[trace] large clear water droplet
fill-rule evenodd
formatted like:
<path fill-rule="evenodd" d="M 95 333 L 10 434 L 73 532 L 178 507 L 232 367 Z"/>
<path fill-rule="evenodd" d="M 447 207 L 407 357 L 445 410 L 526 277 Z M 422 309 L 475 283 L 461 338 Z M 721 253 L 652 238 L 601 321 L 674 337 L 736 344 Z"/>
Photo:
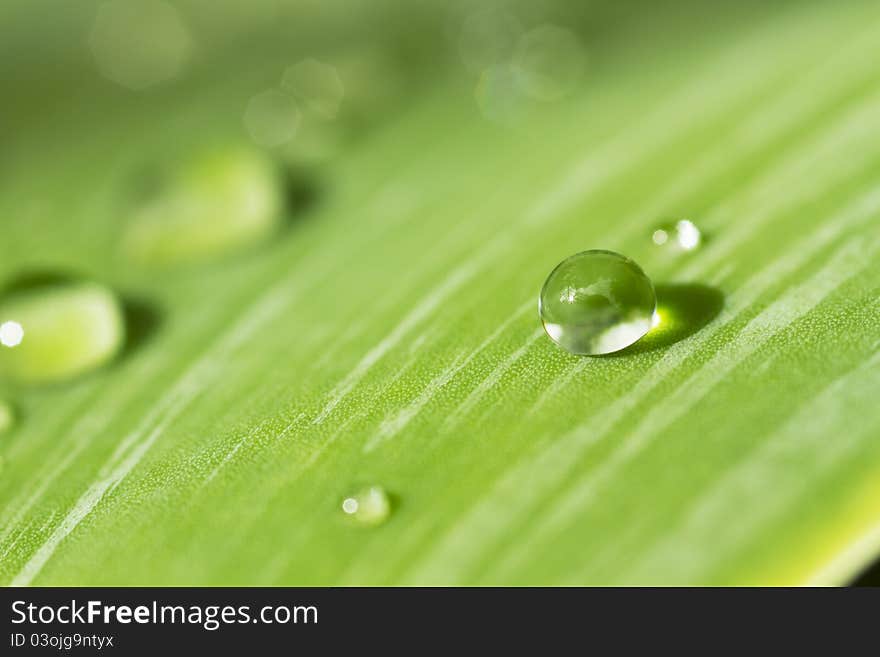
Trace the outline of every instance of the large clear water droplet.
<path fill-rule="evenodd" d="M 27 384 L 49 383 L 69 379 L 93 370 L 108 362 L 120 351 L 125 339 L 124 314 L 119 300 L 111 290 L 96 283 L 53 276 L 41 276 L 22 279 L 6 288 L 0 295 L 0 379 Z"/>
<path fill-rule="evenodd" d="M 371 527 L 381 525 L 387 520 L 391 512 L 391 501 L 387 492 L 382 486 L 373 485 L 362 489 L 347 497 L 342 502 L 341 507 L 344 513 L 359 525 Z"/>
<path fill-rule="evenodd" d="M 259 151 L 242 146 L 230 146 L 203 151 L 195 154 L 169 172 L 168 178 L 158 192 L 135 212 L 124 236 L 124 250 L 131 258 L 144 264 L 163 265 L 204 260 L 248 247 L 266 238 L 279 228 L 282 221 L 283 191 L 275 165 Z"/>
<path fill-rule="evenodd" d="M 656 295 L 651 280 L 635 262 L 615 252 L 602 250 L 592 250 L 576 254 L 562 261 L 550 274 L 544 284 L 539 297 L 539 313 L 546 332 L 553 341 L 571 353 L 582 355 L 601 355 L 621 350 L 637 341 L 652 328 L 656 306 Z"/>

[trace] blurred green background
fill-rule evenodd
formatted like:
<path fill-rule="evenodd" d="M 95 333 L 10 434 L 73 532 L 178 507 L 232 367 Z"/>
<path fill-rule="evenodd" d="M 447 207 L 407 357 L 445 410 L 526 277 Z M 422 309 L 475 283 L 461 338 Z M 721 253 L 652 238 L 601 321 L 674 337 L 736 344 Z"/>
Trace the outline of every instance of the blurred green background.
<path fill-rule="evenodd" d="M 0 582 L 20 584 L 836 584 L 848 582 L 874 558 L 880 544 L 878 368 L 880 272 L 877 268 L 880 9 L 873 2 L 339 2 L 115 0 L 77 3 L 12 0 L 0 6 L 0 280 L 49 269 L 97 280 L 126 302 L 129 340 L 111 365 L 65 384 L 33 386 L 0 380 L 0 395 L 16 407 L 17 425 L 0 438 Z M 638 261 L 658 285 L 670 325 L 612 359 L 575 358 L 559 350 L 542 334 L 534 305 L 545 276 L 560 259 L 587 248 L 616 249 Z M 389 491 L 391 515 L 377 527 L 356 527 L 339 507 L 346 495 L 372 484 Z M 686 216 L 704 231 L 705 244 L 693 253 L 669 253 L 650 240 L 658 224 Z M 146 206 L 175 255 L 168 263 L 129 243 Z M 264 231 L 248 199 L 278 193 L 283 209 Z M 177 205 L 149 204 L 178 188 L 174 203 L 195 202 L 195 229 L 175 226 Z M 200 246 L 201 236 L 233 235 L 227 249 Z M 216 164 L 215 152 L 241 154 L 235 172 Z M 254 236 L 235 238 L 239 219 Z"/>

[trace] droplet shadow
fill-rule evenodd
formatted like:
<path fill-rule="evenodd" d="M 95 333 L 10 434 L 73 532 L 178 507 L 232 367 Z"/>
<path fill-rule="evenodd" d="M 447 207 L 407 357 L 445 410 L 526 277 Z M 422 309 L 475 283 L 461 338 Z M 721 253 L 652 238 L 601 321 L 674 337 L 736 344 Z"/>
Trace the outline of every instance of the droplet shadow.
<path fill-rule="evenodd" d="M 696 333 L 717 317 L 724 305 L 724 295 L 719 289 L 702 284 L 687 283 L 683 284 L 662 284 L 655 287 L 658 302 L 657 309 L 660 322 L 639 341 L 627 348 L 609 355 L 611 357 L 624 357 L 647 352 L 670 346 Z"/>
<path fill-rule="evenodd" d="M 286 214 L 288 218 L 287 227 L 291 227 L 316 207 L 321 200 L 321 188 L 317 176 L 301 166 L 291 165 L 282 168 L 281 177 L 284 193 Z"/>
<path fill-rule="evenodd" d="M 122 296 L 122 310 L 125 323 L 126 333 L 125 343 L 122 350 L 122 355 L 126 356 L 142 347 L 152 339 L 162 322 L 161 313 L 155 305 L 139 297 Z"/>

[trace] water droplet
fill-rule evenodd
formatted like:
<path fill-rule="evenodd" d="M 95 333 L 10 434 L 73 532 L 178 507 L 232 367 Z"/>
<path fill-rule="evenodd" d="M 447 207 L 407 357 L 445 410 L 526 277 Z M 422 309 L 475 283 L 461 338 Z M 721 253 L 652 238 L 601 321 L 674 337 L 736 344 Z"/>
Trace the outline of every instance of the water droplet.
<path fill-rule="evenodd" d="M 386 490 L 380 486 L 374 485 L 362 489 L 342 500 L 341 508 L 346 515 L 360 525 L 372 527 L 383 524 L 391 514 L 391 500 Z"/>
<path fill-rule="evenodd" d="M 110 361 L 123 346 L 125 336 L 124 315 L 119 299 L 107 288 L 94 282 L 80 281 L 53 276 L 23 278 L 10 286 L 0 294 L 0 378 L 28 384 L 46 383 L 69 379 L 93 370 Z"/>
<path fill-rule="evenodd" d="M 113 82 L 133 90 L 140 90 L 177 76 L 188 60 L 192 50 L 192 39 L 176 8 L 160 0 L 111 0 L 100 7 L 88 42 L 98 67 L 102 74 Z"/>
<path fill-rule="evenodd" d="M 652 240 L 654 244 L 666 250 L 679 252 L 696 250 L 702 242 L 702 234 L 698 227 L 689 220 L 679 220 L 666 223 L 656 228 L 652 234 Z"/>
<path fill-rule="evenodd" d="M 277 147 L 291 140 L 296 133 L 300 123 L 301 116 L 296 100 L 288 93 L 283 90 L 270 89 L 252 97 L 248 103 L 243 116 L 244 125 L 254 142 L 261 146 L 270 147 Z"/>
<path fill-rule="evenodd" d="M 15 422 L 15 413 L 11 404 L 1 399 L 0 400 L 0 435 L 11 429 Z"/>
<path fill-rule="evenodd" d="M 165 265 L 203 260 L 246 248 L 266 238 L 280 227 L 282 219 L 283 192 L 274 163 L 256 149 L 233 146 L 197 153 L 175 168 L 157 194 L 135 211 L 124 237 L 123 250 L 133 259 L 144 264 Z"/>
<path fill-rule="evenodd" d="M 524 92 L 529 96 L 541 101 L 554 101 L 562 99 L 573 91 L 582 78 L 586 56 L 585 52 L 577 36 L 569 30 L 555 25 L 544 25 L 528 32 L 519 41 L 513 57 L 512 67 Z"/>
<path fill-rule="evenodd" d="M 283 75 L 281 86 L 301 100 L 309 111 L 326 120 L 334 119 L 339 111 L 345 92 L 343 83 L 336 68 L 330 64 L 310 58 L 302 61 L 288 68 Z"/>
<path fill-rule="evenodd" d="M 652 282 L 640 267 L 632 260 L 612 251 L 592 250 L 576 254 L 562 261 L 550 274 L 544 284 L 539 297 L 539 313 L 546 332 L 553 341 L 571 353 L 582 355 L 595 355 L 611 353 L 625 348 L 641 338 L 652 328 L 656 306 L 656 296 Z"/>

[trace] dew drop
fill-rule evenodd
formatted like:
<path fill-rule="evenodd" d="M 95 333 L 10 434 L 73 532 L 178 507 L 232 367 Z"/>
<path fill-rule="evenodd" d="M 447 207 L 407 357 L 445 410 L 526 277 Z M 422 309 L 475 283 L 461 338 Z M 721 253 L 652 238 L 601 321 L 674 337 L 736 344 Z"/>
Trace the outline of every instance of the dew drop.
<path fill-rule="evenodd" d="M 12 405 L 4 400 L 0 399 L 0 434 L 5 433 L 11 429 L 15 423 L 16 417 Z"/>
<path fill-rule="evenodd" d="M 274 164 L 258 150 L 241 146 L 227 146 L 195 153 L 170 171 L 167 180 L 159 191 L 135 211 L 123 237 L 123 250 L 131 259 L 143 264 L 161 266 L 206 260 L 246 248 L 265 239 L 279 228 L 282 220 L 283 190 Z"/>
<path fill-rule="evenodd" d="M 96 283 L 53 276 L 31 277 L 11 284 L 0 295 L 0 378 L 27 384 L 47 383 L 70 379 L 106 364 L 120 351 L 125 339 L 124 315 L 120 301 L 112 291 Z"/>
<path fill-rule="evenodd" d="M 678 220 L 665 223 L 654 230 L 652 234 L 652 240 L 655 245 L 665 250 L 679 252 L 696 250 L 702 242 L 702 234 L 698 227 L 692 222 L 688 220 Z"/>
<path fill-rule="evenodd" d="M 539 297 L 539 312 L 544 329 L 553 341 L 571 353 L 581 355 L 599 355 L 618 351 L 636 342 L 651 329 L 655 321 L 656 295 L 652 282 L 640 267 L 632 260 L 612 251 L 592 250 L 576 254 L 562 261 L 550 274 L 544 284 Z"/>
<path fill-rule="evenodd" d="M 383 524 L 391 514 L 391 500 L 386 490 L 382 486 L 374 485 L 362 489 L 347 497 L 342 501 L 341 506 L 343 513 L 358 524 L 368 527 L 373 527 Z"/>

